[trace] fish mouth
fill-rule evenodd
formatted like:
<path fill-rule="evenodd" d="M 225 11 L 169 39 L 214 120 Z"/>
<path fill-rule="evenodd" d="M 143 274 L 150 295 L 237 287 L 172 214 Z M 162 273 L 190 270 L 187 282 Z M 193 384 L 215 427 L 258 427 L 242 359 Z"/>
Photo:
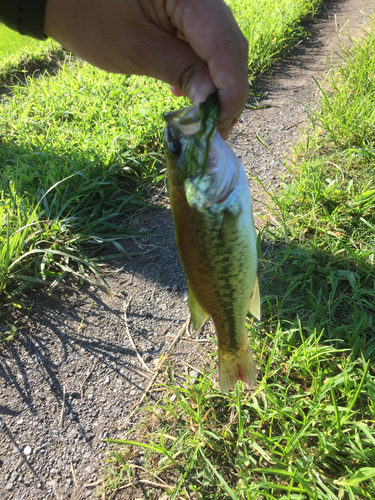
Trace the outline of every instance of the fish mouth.
<path fill-rule="evenodd" d="M 182 134 L 187 137 L 200 132 L 203 134 L 207 133 L 212 137 L 216 129 L 216 125 L 219 114 L 220 106 L 217 92 L 216 92 L 208 96 L 207 100 L 197 105 L 188 107 L 172 112 L 164 113 L 164 118 L 168 126 L 178 128 Z"/>
<path fill-rule="evenodd" d="M 187 138 L 193 135 L 199 131 L 200 127 L 200 111 L 199 106 L 192 106 L 194 107 L 183 108 L 183 109 L 168 113 L 164 113 L 164 118 L 167 124 L 167 129 L 170 133 L 173 129 L 177 129 L 183 137 Z"/>
<path fill-rule="evenodd" d="M 220 109 L 219 101 L 217 92 L 212 94 L 201 104 L 169 113 L 164 113 L 164 118 L 167 124 L 165 132 L 165 137 L 169 151 L 173 156 L 174 140 L 181 140 L 182 144 L 179 148 L 179 154 L 174 156 L 177 160 L 176 167 L 184 179 L 198 175 L 204 175 L 207 169 L 212 140 L 215 133 Z"/>

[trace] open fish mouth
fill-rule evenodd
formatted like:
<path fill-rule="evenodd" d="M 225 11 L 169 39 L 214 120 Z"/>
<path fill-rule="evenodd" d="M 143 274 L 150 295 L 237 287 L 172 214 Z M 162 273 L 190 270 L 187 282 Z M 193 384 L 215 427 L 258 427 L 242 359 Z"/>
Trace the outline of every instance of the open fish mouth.
<path fill-rule="evenodd" d="M 167 124 L 164 137 L 166 155 L 173 159 L 177 160 L 176 165 L 181 174 L 184 178 L 193 177 L 199 174 L 204 174 L 206 169 L 210 150 L 211 141 L 216 131 L 216 125 L 219 114 L 219 101 L 216 93 L 209 96 L 205 102 L 199 105 L 164 114 L 164 118 Z"/>
<path fill-rule="evenodd" d="M 199 131 L 201 125 L 200 122 L 200 109 L 198 105 L 167 113 L 164 113 L 164 118 L 167 124 L 167 129 L 169 133 L 173 132 L 174 128 L 175 128 L 185 137 L 191 136 Z M 173 134 L 170 138 L 174 139 Z"/>
<path fill-rule="evenodd" d="M 172 112 L 163 114 L 167 124 L 165 131 L 165 148 L 168 155 L 176 160 L 176 166 L 185 182 L 185 191 L 189 204 L 200 210 L 204 210 L 208 207 L 225 202 L 235 189 L 239 176 L 241 165 L 230 148 L 221 137 L 216 128 L 219 107 L 217 94 L 212 94 L 204 103 Z"/>

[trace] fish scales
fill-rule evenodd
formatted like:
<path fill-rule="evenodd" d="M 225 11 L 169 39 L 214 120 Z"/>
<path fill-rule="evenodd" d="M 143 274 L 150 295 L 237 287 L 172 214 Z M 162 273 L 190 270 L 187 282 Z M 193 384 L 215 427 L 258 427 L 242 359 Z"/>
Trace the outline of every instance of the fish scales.
<path fill-rule="evenodd" d="M 212 215 L 206 212 L 200 212 L 194 208 L 190 207 L 182 190 L 170 190 L 171 204 L 175 223 L 176 241 L 187 280 L 198 302 L 203 305 L 208 314 L 212 317 L 223 347 L 236 349 L 241 339 L 229 333 L 234 331 L 243 330 L 243 321 L 246 316 L 249 299 L 248 289 L 252 287 L 250 272 L 246 272 L 246 261 L 254 257 L 256 250 L 250 238 L 241 238 L 241 226 L 245 223 L 241 220 L 247 216 L 242 212 L 236 216 L 227 211 L 222 215 Z M 192 237 L 196 240 L 193 246 L 191 242 Z M 233 301 L 234 294 L 240 295 Z M 217 308 L 218 301 L 222 307 Z"/>
<path fill-rule="evenodd" d="M 189 302 L 194 328 L 198 328 L 208 316 L 212 317 L 218 337 L 219 351 L 219 372 L 220 386 L 223 391 L 229 390 L 238 378 L 248 382 L 256 382 L 256 369 L 247 338 L 245 323 L 248 309 L 259 316 L 259 294 L 257 286 L 256 266 L 257 262 L 255 229 L 252 215 L 251 200 L 246 175 L 241 164 L 216 131 L 216 120 L 218 105 L 212 98 L 199 107 L 200 113 L 193 107 L 166 115 L 167 125 L 165 135 L 165 145 L 167 156 L 169 193 L 178 249 L 188 286 Z M 219 165 L 218 157 L 223 158 L 222 150 L 225 157 L 234 162 L 232 166 L 233 175 L 221 183 L 220 168 L 226 169 L 225 165 Z M 196 138 L 195 148 L 191 146 Z M 192 168 L 197 156 L 199 159 Z M 204 152 L 208 147 L 209 155 Z M 219 169 L 215 172 L 217 164 Z"/>

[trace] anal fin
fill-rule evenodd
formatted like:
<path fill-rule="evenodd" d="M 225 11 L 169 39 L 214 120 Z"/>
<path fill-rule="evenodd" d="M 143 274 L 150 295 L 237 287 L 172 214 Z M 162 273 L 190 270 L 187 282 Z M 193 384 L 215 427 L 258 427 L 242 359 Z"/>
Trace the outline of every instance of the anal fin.
<path fill-rule="evenodd" d="M 249 301 L 248 308 L 250 312 L 256 319 L 260 320 L 261 316 L 260 300 L 260 296 L 258 278 L 256 277 L 254 288 Z"/>

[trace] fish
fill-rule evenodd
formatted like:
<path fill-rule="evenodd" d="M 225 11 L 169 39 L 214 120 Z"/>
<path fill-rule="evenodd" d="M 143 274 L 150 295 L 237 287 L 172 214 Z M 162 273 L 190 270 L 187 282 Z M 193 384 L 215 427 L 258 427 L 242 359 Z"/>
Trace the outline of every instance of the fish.
<path fill-rule="evenodd" d="M 256 384 L 257 370 L 247 336 L 246 319 L 248 311 L 259 320 L 261 315 L 259 286 L 257 275 L 257 239 L 252 209 L 252 202 L 246 174 L 238 157 L 222 138 L 217 130 L 217 124 L 220 108 L 217 92 L 209 96 L 203 103 L 164 114 L 166 125 L 164 133 L 164 147 L 167 163 L 168 187 L 177 247 L 187 283 L 189 308 L 194 329 L 198 330 L 210 316 L 213 320 L 218 340 L 219 382 L 221 393 L 230 391 L 238 379 L 250 384 Z"/>

